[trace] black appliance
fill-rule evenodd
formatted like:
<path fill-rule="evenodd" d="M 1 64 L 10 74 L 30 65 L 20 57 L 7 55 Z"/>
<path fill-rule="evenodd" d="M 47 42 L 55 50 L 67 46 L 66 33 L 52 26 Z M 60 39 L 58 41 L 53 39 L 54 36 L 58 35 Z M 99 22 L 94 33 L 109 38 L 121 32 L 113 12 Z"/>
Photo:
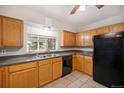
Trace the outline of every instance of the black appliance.
<path fill-rule="evenodd" d="M 94 46 L 93 63 L 93 80 L 95 80 L 95 81 L 104 85 L 108 87 L 113 87 L 117 88 L 120 87 L 118 88 L 124 87 L 124 60 L 123 62 L 124 54 L 124 33 L 122 32 L 118 33 L 111 33 L 103 35 L 100 35 L 94 36 L 93 43 L 94 41 Z"/>
<path fill-rule="evenodd" d="M 72 72 L 72 56 L 70 54 L 69 56 L 65 56 L 61 57 L 63 58 L 63 66 L 62 73 L 62 77 Z"/>

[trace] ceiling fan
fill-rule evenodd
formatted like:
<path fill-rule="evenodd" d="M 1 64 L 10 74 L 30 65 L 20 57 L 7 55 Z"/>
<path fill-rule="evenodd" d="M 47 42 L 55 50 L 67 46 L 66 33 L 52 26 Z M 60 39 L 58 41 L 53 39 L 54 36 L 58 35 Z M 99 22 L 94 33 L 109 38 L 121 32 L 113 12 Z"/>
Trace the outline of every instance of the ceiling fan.
<path fill-rule="evenodd" d="M 70 15 L 71 15 L 75 14 L 77 10 L 82 6 L 80 5 L 74 5 L 74 6 L 71 12 L 70 11 Z M 96 5 L 97 8 L 100 9 L 104 7 L 104 5 Z"/>

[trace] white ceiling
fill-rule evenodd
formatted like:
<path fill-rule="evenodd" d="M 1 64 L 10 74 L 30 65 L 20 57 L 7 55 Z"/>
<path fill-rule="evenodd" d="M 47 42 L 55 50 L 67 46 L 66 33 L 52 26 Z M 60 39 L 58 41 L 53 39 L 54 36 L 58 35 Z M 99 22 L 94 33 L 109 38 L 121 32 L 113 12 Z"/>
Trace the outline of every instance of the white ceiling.
<path fill-rule="evenodd" d="M 72 9 L 72 6 L 70 5 L 40 5 L 38 6 L 29 6 L 32 7 L 34 9 L 35 9 L 40 12 L 44 13 L 44 14 L 49 16 L 50 17 L 54 18 L 58 20 L 60 20 L 66 23 L 77 26 L 81 26 L 93 23 L 99 21 L 109 18 L 116 16 L 118 16 L 124 14 L 124 6 L 120 5 L 106 5 L 101 9 L 100 10 L 96 8 L 96 7 L 92 5 L 88 5 L 86 6 L 86 10 L 84 11 L 77 11 L 76 14 L 72 15 L 69 14 Z"/>

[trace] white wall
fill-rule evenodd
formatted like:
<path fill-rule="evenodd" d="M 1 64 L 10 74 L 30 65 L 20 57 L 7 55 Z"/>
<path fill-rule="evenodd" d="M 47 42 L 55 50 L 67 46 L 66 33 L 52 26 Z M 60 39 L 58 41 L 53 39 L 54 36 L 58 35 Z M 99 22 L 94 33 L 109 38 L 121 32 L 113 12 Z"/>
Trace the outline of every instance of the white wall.
<path fill-rule="evenodd" d="M 92 29 L 101 27 L 109 25 L 118 23 L 123 22 L 124 22 L 124 15 L 119 15 L 121 16 L 117 16 L 113 17 L 103 20 L 93 23 L 83 26 L 79 27 L 77 30 L 77 32 L 84 31 Z"/>
<path fill-rule="evenodd" d="M 77 29 L 77 32 L 85 31 L 88 30 L 101 27 L 109 25 L 118 23 L 123 22 L 124 22 L 124 15 L 119 15 L 121 16 L 112 17 L 108 19 L 102 20 L 88 25 L 82 26 Z M 93 48 L 74 48 L 77 50 L 89 51 L 93 51 Z"/>
<path fill-rule="evenodd" d="M 46 17 L 50 18 L 47 14 L 47 16 L 40 12 L 35 10 L 32 10 L 34 9 L 26 6 L 20 6 L 22 5 L 18 6 L 20 5 L 14 6 L 16 5 L 12 6 L 2 6 L 1 4 L 0 9 L 0 15 L 3 15 L 17 18 L 22 19 L 22 20 L 32 22 L 32 23 L 45 24 L 45 21 Z M 52 26 L 59 29 L 60 30 L 64 30 L 62 29 L 66 30 L 69 30 L 75 32 L 75 27 L 66 23 L 64 23 L 58 20 L 51 18 L 52 20 Z"/>
<path fill-rule="evenodd" d="M 13 55 L 21 54 L 25 54 L 26 52 L 26 45 L 27 37 L 27 33 L 38 34 L 42 35 L 53 36 L 57 38 L 57 47 L 56 45 L 57 50 L 62 50 L 64 49 L 60 48 L 60 31 L 65 30 L 71 31 L 75 32 L 75 28 L 74 27 L 70 25 L 59 21 L 60 20 L 52 19 L 51 17 L 52 21 L 52 25 L 53 27 L 58 29 L 59 30 L 48 32 L 47 30 L 46 32 L 41 30 L 40 26 L 38 25 L 43 25 L 45 24 L 45 20 L 46 16 L 37 11 L 31 9 L 26 7 L 27 6 L 21 7 L 23 6 L 0 6 L 0 15 L 3 15 L 16 18 L 24 20 L 24 44 L 23 48 L 17 49 L 0 49 L 0 56 Z M 2 50 L 6 50 L 6 54 L 2 54 Z"/>

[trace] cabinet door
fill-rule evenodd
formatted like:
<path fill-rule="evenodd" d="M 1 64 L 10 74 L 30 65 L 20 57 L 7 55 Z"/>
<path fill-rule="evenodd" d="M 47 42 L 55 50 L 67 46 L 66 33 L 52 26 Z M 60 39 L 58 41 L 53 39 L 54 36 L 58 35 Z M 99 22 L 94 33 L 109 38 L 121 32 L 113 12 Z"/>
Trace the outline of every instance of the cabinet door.
<path fill-rule="evenodd" d="M 53 63 L 53 80 L 54 80 L 62 76 L 62 62 L 57 62 Z"/>
<path fill-rule="evenodd" d="M 2 34 L 2 24 L 1 15 L 0 18 L 0 46 L 1 48 L 2 38 L 2 36 L 1 38 Z"/>
<path fill-rule="evenodd" d="M 80 46 L 84 46 L 84 32 L 80 32 Z"/>
<path fill-rule="evenodd" d="M 79 46 L 80 45 L 80 41 L 79 37 L 81 37 L 79 35 L 81 34 L 77 33 L 76 34 L 76 46 Z"/>
<path fill-rule="evenodd" d="M 29 88 L 38 87 L 38 72 L 36 68 L 30 68 L 32 69 L 28 69 L 26 70 L 20 71 L 13 73 L 9 74 L 9 87 L 12 88 Z"/>
<path fill-rule="evenodd" d="M 49 82 L 52 80 L 52 68 L 51 64 L 46 64 L 48 65 L 43 65 L 39 67 L 39 86 L 40 86 Z"/>
<path fill-rule="evenodd" d="M 82 72 L 84 72 L 84 56 L 83 55 L 75 54 L 77 55 L 73 55 L 73 70 L 78 70 Z"/>
<path fill-rule="evenodd" d="M 71 35 L 70 40 L 71 38 L 70 42 L 72 42 L 71 45 L 71 46 L 75 46 L 76 42 L 76 34 L 75 33 L 71 33 Z"/>
<path fill-rule="evenodd" d="M 3 71 L 0 70 L 0 88 L 4 87 L 3 86 Z"/>
<path fill-rule="evenodd" d="M 84 32 L 80 32 L 76 34 L 76 46 L 84 46 Z"/>
<path fill-rule="evenodd" d="M 77 70 L 81 71 L 82 73 L 84 70 L 84 56 L 82 55 L 77 55 Z"/>
<path fill-rule="evenodd" d="M 118 23 L 120 24 L 115 24 L 110 26 L 110 31 L 113 32 L 117 32 L 124 31 L 124 23 Z"/>
<path fill-rule="evenodd" d="M 23 22 L 20 20 L 18 20 L 6 17 L 2 17 L 2 46 L 5 47 L 22 47 L 23 46 L 22 42 L 23 44 L 22 39 L 23 41 Z"/>
<path fill-rule="evenodd" d="M 72 58 L 72 66 L 73 70 L 77 70 L 77 65 L 78 67 L 77 63 L 78 59 L 77 61 L 77 55 L 73 55 Z"/>
<path fill-rule="evenodd" d="M 107 26 L 105 27 L 99 28 L 96 30 L 96 34 L 99 35 L 100 34 L 104 34 L 109 33 L 109 27 Z"/>
<path fill-rule="evenodd" d="M 76 38 L 75 33 L 67 31 L 62 31 L 61 34 L 61 46 L 75 46 Z"/>
<path fill-rule="evenodd" d="M 96 30 L 92 30 L 84 32 L 85 34 L 83 35 L 85 35 L 84 37 L 85 41 L 84 39 L 85 45 L 86 46 L 93 46 L 93 36 L 96 35 Z"/>
<path fill-rule="evenodd" d="M 84 72 L 92 76 L 93 70 L 93 66 L 92 57 L 86 56 L 85 57 L 85 65 Z"/>

